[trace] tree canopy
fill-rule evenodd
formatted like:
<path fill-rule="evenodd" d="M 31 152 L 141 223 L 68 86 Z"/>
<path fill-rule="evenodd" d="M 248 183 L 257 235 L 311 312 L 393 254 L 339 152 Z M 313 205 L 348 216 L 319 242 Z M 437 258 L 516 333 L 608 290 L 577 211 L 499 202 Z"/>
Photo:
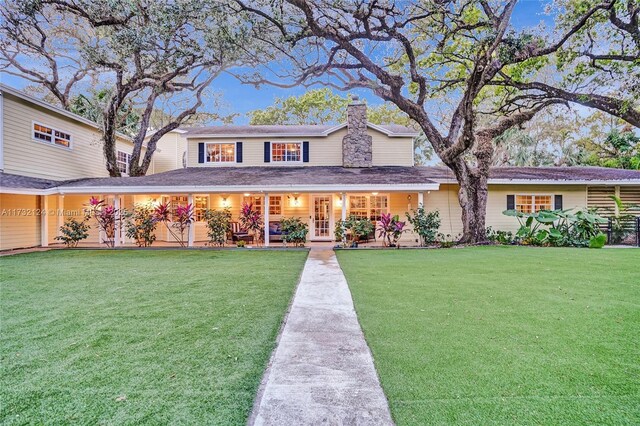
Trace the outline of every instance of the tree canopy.
<path fill-rule="evenodd" d="M 195 115 L 202 106 L 204 93 L 214 79 L 226 69 L 240 62 L 244 50 L 238 49 L 246 35 L 242 26 L 226 8 L 226 3 L 213 0 L 157 0 L 96 2 L 89 0 L 9 0 L 0 5 L 2 38 L 0 45 L 0 65 L 5 72 L 12 73 L 47 88 L 64 109 L 78 108 L 88 112 L 87 96 L 79 105 L 77 95 L 92 88 L 104 89 L 95 100 L 99 100 L 100 118 L 103 134 L 103 149 L 108 171 L 113 176 L 120 175 L 116 161 L 115 138 L 131 102 L 140 105 L 137 129 L 133 134 L 134 147 L 130 165 L 130 175 L 144 175 L 149 167 L 158 139 Z M 147 133 L 158 104 L 169 102 L 174 104 L 176 112 L 147 138 Z M 142 156 L 143 144 L 147 149 Z"/>
<path fill-rule="evenodd" d="M 554 29 L 518 29 L 510 22 L 517 0 L 503 2 L 482 0 L 395 2 L 365 2 L 306 0 L 270 0 L 246 2 L 236 0 L 238 10 L 247 13 L 256 28 L 270 27 L 272 36 L 263 40 L 266 44 L 279 47 L 282 59 L 288 61 L 291 71 L 245 75 L 243 81 L 253 84 L 301 85 L 322 84 L 346 90 L 358 88 L 369 89 L 386 101 L 393 103 L 419 125 L 436 153 L 453 172 L 460 186 L 459 194 L 464 230 L 462 242 L 484 242 L 488 175 L 494 156 L 493 140 L 508 130 L 521 125 L 549 106 L 576 103 L 617 116 L 636 126 L 640 123 L 635 89 L 626 89 L 635 84 L 640 46 L 636 42 L 639 4 L 636 0 L 585 1 L 563 0 L 553 3 Z M 614 83 L 603 84 L 607 72 L 619 77 Z"/>

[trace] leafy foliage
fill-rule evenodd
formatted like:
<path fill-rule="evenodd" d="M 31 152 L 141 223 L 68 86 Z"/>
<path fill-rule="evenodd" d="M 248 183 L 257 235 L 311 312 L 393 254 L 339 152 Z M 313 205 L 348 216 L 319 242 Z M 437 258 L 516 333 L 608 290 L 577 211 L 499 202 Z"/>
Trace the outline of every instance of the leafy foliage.
<path fill-rule="evenodd" d="M 96 221 L 99 231 L 104 234 L 105 238 L 102 242 L 109 247 L 115 247 L 116 222 L 117 218 L 120 214 L 120 212 L 110 205 L 106 204 L 105 200 L 101 200 L 96 197 L 91 197 L 89 201 L 85 206 L 85 220 L 88 220 L 92 218 Z"/>
<path fill-rule="evenodd" d="M 419 235 L 420 239 L 420 245 L 425 246 L 436 241 L 437 235 L 441 222 L 439 214 L 439 211 L 427 212 L 421 204 L 417 209 L 411 211 L 411 213 L 407 212 L 406 215 L 408 222 L 413 226 L 413 231 Z"/>
<path fill-rule="evenodd" d="M 258 242 L 262 240 L 263 221 L 261 213 L 256 209 L 254 210 L 252 203 L 243 203 L 240 213 L 239 219 L 241 226 L 249 232 L 253 234 L 254 241 Z"/>
<path fill-rule="evenodd" d="M 565 247 L 569 246 L 578 247 L 589 247 L 592 240 L 601 236 L 600 225 L 608 221 L 597 214 L 588 211 L 568 209 L 569 210 L 545 210 L 534 213 L 526 213 L 515 210 L 505 210 L 503 214 L 517 218 L 521 226 L 515 235 L 521 244 L 530 245 Z"/>
<path fill-rule="evenodd" d="M 226 243 L 230 229 L 231 213 L 227 207 L 221 210 L 207 209 L 204 214 L 204 217 L 208 230 L 207 234 L 209 239 L 210 244 L 222 247 Z"/>
<path fill-rule="evenodd" d="M 344 221 L 340 220 L 336 222 L 334 233 L 336 240 L 341 242 L 346 246 L 348 240 L 350 240 L 355 244 L 364 240 L 368 240 L 370 235 L 374 232 L 374 224 L 369 218 L 359 218 L 355 216 L 351 216 Z"/>
<path fill-rule="evenodd" d="M 400 220 L 399 215 L 392 216 L 391 213 L 383 213 L 380 218 L 377 224 L 379 237 L 383 238 L 383 244 L 388 247 L 399 247 L 398 241 L 402 234 L 408 230 L 405 228 L 406 222 Z"/>
<path fill-rule="evenodd" d="M 149 247 L 156 239 L 155 231 L 157 224 L 157 219 L 154 213 L 153 207 L 147 204 L 136 204 L 132 211 L 124 211 L 123 216 L 125 223 L 126 236 L 135 240 L 137 245 L 140 247 Z"/>
<path fill-rule="evenodd" d="M 512 232 L 510 231 L 495 230 L 491 227 L 487 227 L 487 237 L 489 241 L 499 244 L 506 245 L 510 245 L 515 243 L 516 239 Z"/>
<path fill-rule="evenodd" d="M 284 218 L 280 221 L 281 225 L 283 241 L 286 243 L 292 243 L 296 246 L 304 246 L 308 232 L 308 224 L 302 220 L 298 217 L 292 217 L 290 218 Z"/>
<path fill-rule="evenodd" d="M 54 238 L 62 242 L 69 248 L 77 247 L 79 241 L 86 239 L 88 236 L 88 231 L 90 227 L 86 222 L 86 220 L 80 221 L 73 218 L 68 218 L 60 229 L 61 235 Z"/>
<path fill-rule="evenodd" d="M 194 212 L 192 204 L 182 205 L 177 205 L 173 212 L 171 208 L 171 204 L 168 202 L 159 205 L 155 208 L 154 213 L 155 220 L 163 223 L 169 232 L 180 245 L 182 247 L 186 247 L 189 241 L 185 237 L 185 231 L 188 231 L 194 220 Z"/>

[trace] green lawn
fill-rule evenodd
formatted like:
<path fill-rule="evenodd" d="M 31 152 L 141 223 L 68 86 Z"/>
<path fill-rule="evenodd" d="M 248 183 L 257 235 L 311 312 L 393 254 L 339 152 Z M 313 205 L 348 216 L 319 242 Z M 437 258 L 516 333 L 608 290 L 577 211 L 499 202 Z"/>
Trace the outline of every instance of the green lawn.
<path fill-rule="evenodd" d="M 340 251 L 338 256 L 351 288 L 359 318 L 371 350 L 397 425 L 422 424 L 508 425 L 519 424 L 554 425 L 604 425 L 640 424 L 640 249 L 549 249 L 518 247 L 481 247 L 444 250 Z"/>
<path fill-rule="evenodd" d="M 95 425 L 146 424 L 245 424 L 277 334 L 306 257 L 306 252 L 166 251 L 57 251 L 0 257 L 1 291 L 0 295 L 1 343 L 0 422 L 4 424 L 90 424 Z"/>

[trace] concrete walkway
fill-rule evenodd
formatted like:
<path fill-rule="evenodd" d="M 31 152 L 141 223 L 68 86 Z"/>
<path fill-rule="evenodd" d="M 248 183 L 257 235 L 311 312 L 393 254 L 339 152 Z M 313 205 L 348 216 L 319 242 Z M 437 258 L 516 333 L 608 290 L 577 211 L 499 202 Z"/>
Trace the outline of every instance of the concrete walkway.
<path fill-rule="evenodd" d="M 260 425 L 392 425 L 388 404 L 380 385 L 370 352 L 356 317 L 350 292 L 341 269 L 332 250 L 311 249 L 292 306 L 270 366 L 265 374 L 249 424 Z"/>

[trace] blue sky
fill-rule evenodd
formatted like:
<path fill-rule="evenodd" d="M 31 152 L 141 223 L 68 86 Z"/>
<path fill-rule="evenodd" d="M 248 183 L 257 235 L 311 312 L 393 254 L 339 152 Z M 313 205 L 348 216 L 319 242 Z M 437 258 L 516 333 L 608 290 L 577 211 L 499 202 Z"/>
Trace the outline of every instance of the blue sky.
<path fill-rule="evenodd" d="M 252 86 L 239 83 L 232 75 L 224 74 L 215 80 L 212 86 L 214 91 L 222 94 L 226 112 L 233 112 L 242 114 L 235 120 L 239 125 L 248 122 L 245 114 L 249 111 L 266 107 L 274 103 L 275 98 L 301 94 L 305 92 L 305 88 L 282 89 L 263 85 L 259 90 Z M 535 26 L 542 21 L 550 21 L 550 17 L 543 14 L 544 6 L 551 0 L 521 0 L 516 7 L 511 22 L 518 28 Z M 17 77 L 1 73 L 0 78 L 3 83 L 18 88 L 22 88 L 29 83 Z M 369 104 L 378 104 L 382 101 L 368 91 L 360 91 L 356 93 L 361 97 L 366 99 Z"/>

